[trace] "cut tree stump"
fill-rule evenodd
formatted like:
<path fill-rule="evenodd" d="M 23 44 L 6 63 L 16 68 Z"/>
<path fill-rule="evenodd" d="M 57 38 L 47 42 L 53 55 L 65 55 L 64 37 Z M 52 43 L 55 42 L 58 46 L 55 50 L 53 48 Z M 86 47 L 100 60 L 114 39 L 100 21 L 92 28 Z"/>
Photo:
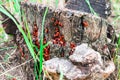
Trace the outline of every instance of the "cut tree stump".
<path fill-rule="evenodd" d="M 83 5 L 83 9 L 81 4 L 77 4 L 80 3 L 80 1 L 74 0 L 68 0 L 64 9 L 52 9 L 52 7 L 50 7 L 48 8 L 48 12 L 46 16 L 44 28 L 44 44 L 51 40 L 52 44 L 49 45 L 50 51 L 50 58 L 55 57 L 53 56 L 58 56 L 58 57 L 62 56 L 68 57 L 73 51 L 73 47 L 80 44 L 84 42 L 85 43 L 91 44 L 91 46 L 95 48 L 98 51 L 102 53 L 104 52 L 102 50 L 106 43 L 107 44 L 108 44 L 107 39 L 107 33 L 110 33 L 106 31 L 109 26 L 109 23 L 104 19 L 98 16 L 95 16 L 89 13 L 85 13 L 88 12 L 89 12 L 87 7 L 85 7 L 85 9 L 87 8 L 87 10 L 85 10 Z M 42 21 L 46 7 L 45 5 L 41 5 L 33 3 L 29 3 L 29 2 L 27 3 L 21 3 L 21 9 L 24 11 L 27 18 L 27 22 L 29 23 L 29 28 L 33 37 L 33 41 L 34 41 L 36 45 L 39 42 L 36 42 L 35 38 L 39 40 L 36 41 L 40 40 L 40 38 L 42 27 Z M 103 15 L 104 12 L 105 14 L 105 10 L 104 11 L 103 13 L 100 13 L 98 9 L 100 5 L 103 5 L 104 5 L 104 7 L 100 7 L 101 10 L 104 9 L 106 9 L 105 5 L 106 5 L 108 5 L 109 1 L 101 0 L 101 2 L 97 1 L 95 5 L 93 3 L 94 0 L 90 1 L 94 6 L 93 6 L 96 10 L 98 10 L 97 14 Z M 34 37 L 34 27 L 37 27 L 38 29 L 38 38 Z M 74 10 L 74 4 L 75 4 L 75 2 L 78 7 L 80 5 L 81 9 Z M 94 7 L 98 2 L 99 4 L 99 6 L 96 8 Z M 81 3 L 82 3 L 86 4 L 84 0 L 81 0 Z M 73 6 L 73 7 L 71 7 L 69 6 Z M 85 5 L 86 6 L 87 6 L 87 4 Z M 82 11 L 84 12 L 81 12 Z M 39 48 L 39 45 L 38 46 Z"/>
<path fill-rule="evenodd" d="M 109 24 L 105 18 L 106 18 L 109 16 L 110 12 L 110 4 L 109 0 L 101 0 L 95 1 L 97 0 L 91 0 L 90 3 L 93 8 L 98 15 L 99 16 L 96 16 L 90 13 L 90 11 L 89 7 L 87 3 L 85 3 L 85 0 L 79 0 L 81 1 L 73 0 L 69 0 L 65 3 L 65 7 L 60 8 L 59 3 L 58 4 L 58 8 L 55 9 L 52 5 L 51 7 L 48 3 L 48 11 L 45 19 L 44 28 L 44 39 L 43 44 L 45 44 L 50 41 L 51 42 L 44 50 L 44 59 L 47 60 L 51 59 L 55 57 L 64 58 L 68 59 L 69 56 L 73 54 L 75 47 L 81 44 L 82 43 L 88 43 L 90 47 L 99 52 L 103 55 L 107 56 L 107 58 L 103 56 L 102 58 L 103 58 L 108 61 L 112 59 L 115 47 L 114 43 L 112 43 L 112 40 L 115 35 L 113 27 Z M 42 30 L 42 22 L 45 10 L 46 10 L 47 5 L 45 4 L 40 4 L 25 2 L 27 3 L 22 2 L 21 4 L 21 8 L 25 13 L 26 19 L 27 17 L 28 26 L 30 30 L 34 44 L 40 48 L 40 46 L 38 43 L 40 42 L 40 38 Z M 110 44 L 113 47 L 109 47 Z"/>

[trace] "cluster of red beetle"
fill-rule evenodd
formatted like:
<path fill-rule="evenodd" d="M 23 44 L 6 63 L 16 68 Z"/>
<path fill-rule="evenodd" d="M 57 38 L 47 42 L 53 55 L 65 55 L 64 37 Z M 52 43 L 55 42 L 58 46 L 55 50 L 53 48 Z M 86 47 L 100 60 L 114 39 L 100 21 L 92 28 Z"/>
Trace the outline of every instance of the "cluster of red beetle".
<path fill-rule="evenodd" d="M 53 26 L 58 26 L 63 27 L 63 25 L 60 21 L 55 18 L 51 18 L 52 23 L 53 21 Z"/>
<path fill-rule="evenodd" d="M 22 34 L 18 31 L 16 31 L 17 37 L 16 35 L 16 41 L 18 48 L 19 51 L 21 56 L 22 57 L 26 59 L 28 59 L 28 54 L 25 54 L 27 50 L 26 45 L 25 47 L 25 42 L 24 42 L 22 37 L 21 36 Z M 23 29 L 26 33 L 26 30 L 23 26 Z M 21 45 L 21 41 L 23 44 L 24 45 Z M 17 40 L 18 37 L 20 39 Z"/>
<path fill-rule="evenodd" d="M 38 38 L 38 28 L 36 23 L 34 23 L 33 32 L 33 39 L 35 40 L 32 40 L 36 43 L 35 44 L 38 48 L 39 49 L 40 48 L 40 44 Z"/>
<path fill-rule="evenodd" d="M 76 46 L 75 43 L 71 42 L 70 45 L 71 50 L 70 51 L 69 55 L 72 55 L 74 51 Z"/>
<path fill-rule="evenodd" d="M 51 18 L 51 19 L 53 23 L 54 28 L 55 26 L 54 31 L 53 40 L 53 44 L 58 44 L 62 47 L 63 46 L 65 46 L 65 42 L 64 35 L 61 34 L 59 28 L 59 27 L 63 27 L 63 24 L 58 20 L 54 18 Z"/>
<path fill-rule="evenodd" d="M 60 47 L 63 49 L 62 47 L 66 45 L 64 37 L 64 35 L 60 33 L 60 28 L 59 30 L 60 27 L 63 28 L 63 24 L 57 19 L 55 18 L 51 18 L 53 29 L 54 27 L 53 41 L 52 39 L 53 44 L 57 44 L 61 46 Z M 44 50 L 44 58 L 45 60 L 49 60 L 50 58 L 49 54 L 50 56 L 50 46 L 47 46 Z M 73 52 L 76 45 L 74 44 L 76 43 L 71 42 L 70 45 L 71 50 L 70 51 L 69 55 L 71 55 Z M 61 50 L 60 56 L 61 55 L 63 58 L 64 56 L 64 50 Z M 47 27 L 45 30 L 45 33 L 48 33 L 49 31 Z M 47 43 L 45 36 L 44 38 L 44 42 L 42 43 L 46 44 L 46 41 Z"/>
<path fill-rule="evenodd" d="M 54 18 L 51 18 L 51 20 L 53 24 L 52 26 L 53 26 L 55 30 L 53 31 L 55 31 L 53 37 L 53 44 L 59 44 L 61 46 L 65 46 L 65 42 L 64 37 L 61 33 L 60 35 L 59 25 L 61 27 L 63 27 L 63 24 L 58 20 Z M 45 60 L 49 60 L 50 58 L 50 46 L 48 45 L 44 50 L 44 58 Z M 46 26 L 45 30 L 46 35 L 49 31 L 47 27 Z M 45 36 L 44 39 L 43 44 L 46 44 L 47 42 Z"/>
<path fill-rule="evenodd" d="M 66 43 L 65 42 L 64 35 L 60 33 L 60 29 L 58 28 L 63 27 L 63 25 L 59 20 L 55 18 L 51 18 L 52 24 L 54 25 L 52 25 L 54 29 L 53 40 L 52 39 L 53 44 L 57 44 L 61 46 L 61 47 L 65 46 Z M 36 23 L 35 22 L 33 29 L 33 36 L 35 44 L 39 49 L 40 47 L 40 45 L 38 39 L 38 28 Z M 44 49 L 44 55 L 43 55 L 45 60 L 49 60 L 50 58 L 50 46 L 49 45 L 45 48 Z M 70 46 L 71 50 L 69 54 L 70 56 L 72 54 L 76 45 L 72 42 L 71 41 Z M 49 32 L 49 30 L 47 26 L 45 29 L 45 34 L 48 34 Z M 45 45 L 47 42 L 46 38 L 44 35 L 43 44 Z M 64 52 L 63 50 L 61 55 L 65 53 Z"/>
<path fill-rule="evenodd" d="M 40 48 L 40 44 L 38 38 L 38 28 L 36 23 L 34 23 L 33 32 L 33 40 L 35 44 L 38 48 L 39 49 Z M 50 58 L 50 54 L 49 56 L 50 51 L 49 53 L 50 49 L 50 46 L 46 46 L 48 47 L 44 48 L 44 55 L 43 55 L 45 60 L 49 60 Z M 47 41 L 45 37 L 44 36 L 43 44 L 44 46 L 47 42 Z M 45 32 L 46 33 L 48 33 L 48 29 L 46 27 Z"/>
<path fill-rule="evenodd" d="M 45 61 L 50 59 L 50 46 L 48 44 L 48 46 L 44 48 L 44 56 L 43 54 L 44 58 Z M 45 45 L 47 42 L 46 38 L 44 36 L 43 44 Z"/>

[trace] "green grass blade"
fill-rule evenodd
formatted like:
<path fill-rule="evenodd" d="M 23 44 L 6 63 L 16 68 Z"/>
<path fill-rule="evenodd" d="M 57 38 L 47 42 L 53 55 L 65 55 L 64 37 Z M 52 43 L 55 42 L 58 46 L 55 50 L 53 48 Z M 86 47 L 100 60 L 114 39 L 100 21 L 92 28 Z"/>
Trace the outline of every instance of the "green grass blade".
<path fill-rule="evenodd" d="M 118 42 L 118 46 L 120 49 L 120 37 L 119 35 Z"/>
<path fill-rule="evenodd" d="M 40 54 L 39 52 L 40 56 L 40 70 L 39 68 L 41 74 L 42 71 L 43 59 L 43 48 L 44 50 L 43 46 L 43 42 L 44 30 L 44 25 L 46 16 L 48 11 L 48 7 L 47 6 L 43 17 L 42 24 L 42 30 L 40 38 Z"/>
<path fill-rule="evenodd" d="M 43 0 L 40 0 L 41 3 Z"/>
<path fill-rule="evenodd" d="M 60 67 L 60 76 L 59 80 L 63 80 L 63 71 L 61 65 Z"/>
<path fill-rule="evenodd" d="M 85 0 L 88 5 L 91 12 L 92 13 L 97 16 L 99 15 L 94 11 L 94 10 L 91 5 L 89 0 Z"/>
<path fill-rule="evenodd" d="M 13 3 L 15 11 L 18 13 L 20 12 L 20 9 L 19 0 L 13 0 L 14 4 Z"/>
<path fill-rule="evenodd" d="M 2 3 L 4 2 L 0 1 L 0 5 L 4 4 Z"/>
<path fill-rule="evenodd" d="M 32 46 L 33 46 L 32 40 L 32 36 L 31 36 L 29 27 L 28 26 L 27 20 L 25 16 L 24 11 L 22 11 L 23 21 L 24 23 L 25 21 L 25 25 L 27 32 L 27 36 Z"/>
<path fill-rule="evenodd" d="M 45 48 L 50 44 L 52 43 L 50 41 L 46 43 L 43 47 L 44 48 Z"/>
<path fill-rule="evenodd" d="M 38 67 L 37 63 L 38 62 L 34 63 L 34 68 L 35 80 L 39 80 L 39 75 L 37 73 Z"/>
<path fill-rule="evenodd" d="M 56 7 L 57 9 L 58 5 L 59 0 L 55 0 L 56 2 Z"/>

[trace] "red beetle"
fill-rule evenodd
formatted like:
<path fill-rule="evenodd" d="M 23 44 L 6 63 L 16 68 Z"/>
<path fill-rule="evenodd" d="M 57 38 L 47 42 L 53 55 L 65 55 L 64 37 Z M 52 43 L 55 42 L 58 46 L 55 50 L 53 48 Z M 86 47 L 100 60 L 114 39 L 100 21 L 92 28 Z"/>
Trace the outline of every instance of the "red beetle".
<path fill-rule="evenodd" d="M 33 35 L 34 37 L 38 37 L 38 32 L 35 32 L 34 30 Z"/>
<path fill-rule="evenodd" d="M 54 21 L 55 21 L 55 18 L 52 17 L 51 20 Z"/>
<path fill-rule="evenodd" d="M 62 27 L 63 27 L 63 24 L 60 22 L 57 24 Z"/>
<path fill-rule="evenodd" d="M 46 54 L 44 54 L 44 57 L 45 61 L 50 59 L 50 56 Z"/>
<path fill-rule="evenodd" d="M 55 38 L 60 36 L 60 32 L 56 32 L 54 35 L 54 39 Z"/>
<path fill-rule="evenodd" d="M 12 80 L 16 80 L 16 78 L 12 78 Z"/>
<path fill-rule="evenodd" d="M 71 42 L 70 45 L 71 50 L 72 49 L 76 46 L 75 43 Z"/>
<path fill-rule="evenodd" d="M 63 46 L 65 46 L 65 42 L 64 41 L 60 41 L 60 45 Z"/>
<path fill-rule="evenodd" d="M 62 35 L 59 37 L 60 41 L 63 41 L 64 40 L 64 36 Z"/>
<path fill-rule="evenodd" d="M 19 52 L 20 52 L 22 57 L 24 57 L 23 49 L 19 46 Z"/>
<path fill-rule="evenodd" d="M 33 31 L 38 31 L 38 28 L 36 23 L 35 22 L 33 29 L 35 30 Z"/>
<path fill-rule="evenodd" d="M 44 44 L 46 44 L 47 43 L 46 38 L 44 38 L 43 43 Z"/>
<path fill-rule="evenodd" d="M 54 23 L 54 26 L 58 26 L 59 22 L 57 19 Z"/>
<path fill-rule="evenodd" d="M 90 24 L 86 21 L 83 21 L 82 24 L 84 27 L 88 27 L 89 25 Z"/>
<path fill-rule="evenodd" d="M 55 29 L 55 32 L 59 32 L 59 28 L 57 26 Z"/>
<path fill-rule="evenodd" d="M 37 40 L 35 43 L 38 48 L 40 47 L 40 44 Z"/>
<path fill-rule="evenodd" d="M 49 31 L 47 27 L 45 30 L 45 33 L 48 33 Z"/>

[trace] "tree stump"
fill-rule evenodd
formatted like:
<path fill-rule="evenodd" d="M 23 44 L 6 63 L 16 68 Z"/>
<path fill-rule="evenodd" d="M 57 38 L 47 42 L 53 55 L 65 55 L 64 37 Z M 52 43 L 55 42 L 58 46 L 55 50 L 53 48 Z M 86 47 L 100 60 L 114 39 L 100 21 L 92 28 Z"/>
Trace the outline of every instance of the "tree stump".
<path fill-rule="evenodd" d="M 44 59 L 47 60 L 51 59 L 55 57 L 63 58 L 68 59 L 69 56 L 73 54 L 75 47 L 81 44 L 82 43 L 88 43 L 90 47 L 97 51 L 101 53 L 101 55 L 106 55 L 107 57 L 107 61 L 112 59 L 114 51 L 111 51 L 115 48 L 114 43 L 112 43 L 113 36 L 116 34 L 114 34 L 114 30 L 113 27 L 103 18 L 107 18 L 110 14 L 110 2 L 106 0 L 99 0 L 101 1 L 91 0 L 90 3 L 91 5 L 95 11 L 99 16 L 96 16 L 90 13 L 90 9 L 88 5 L 85 1 L 85 0 L 78 1 L 76 0 L 67 0 L 67 1 L 64 8 L 59 6 L 56 9 L 51 6 L 48 7 L 48 12 L 46 16 L 44 28 L 44 39 L 43 44 L 45 44 L 49 41 L 53 42 L 47 46 L 44 50 Z M 41 46 L 37 43 L 39 43 L 42 29 L 42 22 L 45 10 L 46 10 L 47 5 L 45 4 L 40 4 L 32 3 L 26 2 L 28 3 L 21 3 L 21 8 L 25 13 L 29 27 L 32 37 L 34 44 L 38 46 L 38 48 Z M 113 47 L 109 47 L 110 44 Z M 109 38 L 110 40 L 110 41 L 108 40 Z M 110 29 L 111 27 L 111 31 Z M 112 30 L 112 34 L 111 32 Z"/>
<path fill-rule="evenodd" d="M 89 44 L 100 52 L 103 53 L 103 51 L 102 50 L 106 43 L 107 44 L 109 43 L 106 41 L 107 37 L 107 33 L 109 33 L 107 30 L 108 26 L 109 28 L 109 23 L 104 19 L 98 16 L 95 16 L 89 13 L 87 13 L 89 8 L 88 7 L 81 7 L 83 2 L 85 4 L 85 1 L 83 0 L 77 2 L 77 0 L 68 0 L 64 9 L 52 9 L 52 7 L 49 7 L 47 15 L 45 20 L 44 31 L 44 44 L 51 40 L 52 44 L 51 46 L 50 44 L 50 58 L 55 57 L 53 56 L 64 57 L 62 56 L 67 57 L 73 52 L 73 48 L 77 45 L 78 45 L 84 42 Z M 37 39 L 41 40 L 40 39 L 40 38 L 42 27 L 42 21 L 46 7 L 46 6 L 33 3 L 21 3 L 21 9 L 24 11 L 27 18 L 27 22 L 29 23 L 29 26 L 31 33 L 32 36 L 34 32 L 34 27 L 37 27 L 38 29 L 38 35 Z M 105 13 L 105 9 L 103 13 L 100 13 L 98 8 L 102 9 L 101 10 L 106 8 L 105 5 L 106 5 L 110 2 L 108 0 L 107 2 L 103 0 L 99 3 L 99 1 L 94 4 L 93 3 L 94 0 L 90 1 L 93 6 L 97 11 L 100 15 L 107 16 L 102 14 Z M 74 8 L 74 5 L 75 3 L 77 7 L 78 6 L 80 5 L 80 9 Z M 100 4 L 99 5 L 96 9 L 94 6 L 98 3 Z M 100 5 L 104 5 L 103 7 L 99 7 Z M 78 3 L 82 2 L 81 3 L 81 4 Z M 103 4 L 101 3 L 104 2 Z M 87 6 L 87 4 L 85 5 L 86 6 Z M 35 40 L 33 40 L 34 41 L 35 43 Z M 71 7 L 72 5 L 73 7 Z M 34 39 L 34 37 L 32 38 Z M 81 12 L 82 11 L 84 12 Z"/>

